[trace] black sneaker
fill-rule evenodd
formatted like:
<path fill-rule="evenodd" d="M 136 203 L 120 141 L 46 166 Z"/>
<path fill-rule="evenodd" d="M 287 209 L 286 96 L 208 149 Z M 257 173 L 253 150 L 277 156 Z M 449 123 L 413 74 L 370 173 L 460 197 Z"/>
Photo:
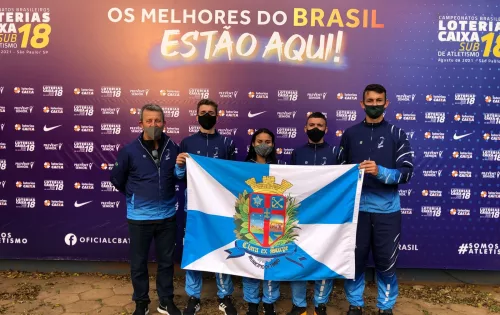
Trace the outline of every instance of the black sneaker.
<path fill-rule="evenodd" d="M 190 297 L 187 303 L 187 305 L 184 309 L 183 311 L 183 315 L 193 315 L 200 311 L 201 306 L 200 301 L 201 300 L 195 297 Z"/>
<path fill-rule="evenodd" d="M 252 303 L 248 303 L 248 310 L 246 314 L 249 315 L 256 315 L 260 314 L 258 312 L 259 304 Z"/>
<path fill-rule="evenodd" d="M 351 306 L 350 305 L 349 312 L 348 310 L 347 315 L 362 315 L 362 309 L 361 307 Z"/>
<path fill-rule="evenodd" d="M 160 302 L 158 307 L 157 310 L 158 312 L 162 314 L 173 315 L 181 315 L 181 312 L 177 307 L 172 300 L 167 300 L 169 301 Z"/>
<path fill-rule="evenodd" d="M 276 315 L 275 308 L 274 309 L 274 304 L 263 303 L 264 309 L 264 314 L 269 315 Z"/>
<path fill-rule="evenodd" d="M 299 307 L 295 305 L 293 305 L 292 310 L 286 315 L 306 315 L 307 313 L 307 308 L 305 307 Z"/>
<path fill-rule="evenodd" d="M 218 299 L 219 303 L 219 310 L 223 312 L 227 315 L 237 315 L 237 311 L 234 305 L 232 300 L 232 296 L 228 295 L 222 299 Z"/>
<path fill-rule="evenodd" d="M 327 315 L 326 309 L 326 305 L 324 304 L 319 304 L 315 309 L 314 314 L 317 315 Z"/>
<path fill-rule="evenodd" d="M 134 315 L 148 315 L 149 313 L 148 304 L 149 304 L 148 302 L 140 301 L 138 302 L 136 302 L 136 308 L 133 314 Z"/>
<path fill-rule="evenodd" d="M 379 310 L 379 314 L 389 315 L 393 315 L 392 309 L 389 309 L 385 310 Z"/>

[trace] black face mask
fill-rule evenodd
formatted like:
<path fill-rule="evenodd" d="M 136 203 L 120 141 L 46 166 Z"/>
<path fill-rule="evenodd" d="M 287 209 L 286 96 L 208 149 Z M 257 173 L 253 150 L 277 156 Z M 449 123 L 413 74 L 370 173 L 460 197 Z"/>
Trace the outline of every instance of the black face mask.
<path fill-rule="evenodd" d="M 366 106 L 366 104 L 364 109 L 369 118 L 376 119 L 378 118 L 384 113 L 385 109 L 385 105 Z"/>
<path fill-rule="evenodd" d="M 206 113 L 206 114 L 198 116 L 198 121 L 200 125 L 203 129 L 209 130 L 213 128 L 215 126 L 217 117 L 216 116 L 212 116 L 208 113 Z"/>
<path fill-rule="evenodd" d="M 317 143 L 318 142 L 324 137 L 325 133 L 325 131 L 317 128 L 313 128 L 306 131 L 308 137 L 313 143 Z"/>

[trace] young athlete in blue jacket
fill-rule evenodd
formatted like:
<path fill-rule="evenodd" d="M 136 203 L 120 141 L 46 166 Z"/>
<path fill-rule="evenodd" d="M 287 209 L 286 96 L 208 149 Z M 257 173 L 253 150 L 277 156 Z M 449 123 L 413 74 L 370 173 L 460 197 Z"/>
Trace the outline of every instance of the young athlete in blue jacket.
<path fill-rule="evenodd" d="M 362 122 L 346 129 L 341 139 L 340 160 L 341 164 L 360 164 L 360 168 L 365 170 L 365 174 L 360 202 L 355 252 L 356 268 L 355 280 L 345 280 L 345 286 L 346 296 L 350 304 L 348 315 L 362 315 L 365 268 L 371 248 L 375 264 L 378 292 L 377 305 L 380 314 L 391 314 L 398 295 L 398 284 L 396 274 L 396 264 L 398 256 L 401 227 L 401 209 L 398 185 L 409 182 L 413 174 L 413 152 L 406 134 L 402 129 L 391 124 L 385 120 L 383 114 L 389 103 L 386 90 L 382 85 L 372 84 L 365 88 L 361 105 L 366 113 L 366 117 Z"/>
<path fill-rule="evenodd" d="M 290 165 L 333 165 L 337 164 L 338 152 L 337 148 L 327 143 L 324 138 L 328 130 L 326 116 L 320 112 L 314 112 L 308 116 L 304 130 L 308 137 L 308 142 L 302 146 L 295 149 L 292 153 Z M 314 301 L 315 309 L 315 315 L 326 315 L 326 304 L 333 288 L 333 278 L 315 281 Z M 307 315 L 306 309 L 307 305 L 306 297 L 307 281 L 291 281 L 293 309 L 286 315 Z"/>
<path fill-rule="evenodd" d="M 200 125 L 200 131 L 182 140 L 180 144 L 180 150 L 175 167 L 175 172 L 178 178 L 185 178 L 186 166 L 186 159 L 188 154 L 193 154 L 220 159 L 231 160 L 235 160 L 235 146 L 231 138 L 221 135 L 215 128 L 218 115 L 218 106 L 214 101 L 207 99 L 203 99 L 197 103 L 197 120 Z M 185 290 L 189 297 L 187 304 L 182 315 L 193 315 L 200 310 L 201 306 L 200 300 L 202 285 L 202 271 L 186 270 L 186 279 Z M 236 315 L 237 311 L 233 303 L 232 294 L 234 290 L 232 280 L 230 275 L 216 273 L 216 281 L 218 290 L 217 294 L 219 299 L 219 309 L 227 315 Z M 186 201 L 185 208 L 188 206 Z"/>

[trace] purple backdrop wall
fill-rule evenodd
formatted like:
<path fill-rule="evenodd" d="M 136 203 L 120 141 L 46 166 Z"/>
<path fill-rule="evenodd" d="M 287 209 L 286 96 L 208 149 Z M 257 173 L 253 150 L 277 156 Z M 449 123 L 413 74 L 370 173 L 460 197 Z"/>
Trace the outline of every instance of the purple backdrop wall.
<path fill-rule="evenodd" d="M 265 126 L 276 131 L 279 157 L 288 161 L 292 149 L 307 141 L 303 129 L 307 112 L 321 111 L 327 114 L 329 122 L 328 142 L 337 144 L 344 129 L 364 118 L 359 102 L 364 85 L 377 82 L 387 86 L 390 103 L 385 119 L 402 127 L 410 136 L 415 153 L 415 176 L 410 184 L 400 187 L 404 218 L 400 267 L 500 270 L 500 168 L 500 66 L 500 9 L 497 1 L 377 1 L 352 0 L 348 2 L 309 1 L 305 7 L 303 1 L 242 1 L 232 4 L 222 1 L 149 1 L 146 6 L 140 1 L 124 0 L 117 9 L 107 0 L 94 3 L 26 0 L 21 8 L 16 1 L 2 1 L 0 16 L 0 258 L 37 259 L 126 260 L 128 253 L 124 198 L 112 188 L 108 178 L 118 149 L 138 135 L 139 107 L 152 101 L 165 108 L 168 134 L 177 142 L 197 130 L 193 111 L 198 98 L 209 96 L 220 104 L 219 131 L 234 138 L 238 148 L 238 159 L 244 159 L 252 130 Z M 282 41 L 294 40 L 290 47 L 284 44 L 281 54 L 272 45 L 277 38 L 274 32 L 278 32 Z M 179 210 L 178 258 L 181 252 L 184 212 Z M 314 38 L 314 46 L 301 50 L 299 36 Z M 186 55 L 192 47 L 197 52 L 192 56 L 167 54 L 177 51 Z M 228 34 L 233 42 L 230 50 L 223 48 Z M 323 59 L 313 57 L 318 48 L 325 54 Z M 267 14 L 258 11 L 265 11 L 276 18 L 265 24 Z M 252 34 L 256 40 L 255 52 L 251 52 Z M 323 26 L 310 18 L 322 16 Z M 183 209 L 183 200 L 179 198 L 179 209 Z"/>

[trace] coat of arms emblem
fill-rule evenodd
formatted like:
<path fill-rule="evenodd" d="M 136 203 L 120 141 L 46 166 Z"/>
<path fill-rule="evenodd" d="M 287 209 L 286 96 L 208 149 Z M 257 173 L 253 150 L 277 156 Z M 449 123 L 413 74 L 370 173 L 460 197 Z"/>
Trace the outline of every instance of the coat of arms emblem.
<path fill-rule="evenodd" d="M 228 258 L 242 257 L 246 254 L 263 258 L 270 258 L 264 265 L 272 265 L 275 258 L 282 256 L 301 265 L 297 260 L 305 259 L 295 257 L 296 247 L 294 243 L 297 239 L 300 228 L 298 225 L 297 212 L 300 205 L 294 198 L 284 193 L 294 185 L 283 179 L 280 184 L 276 183 L 274 176 L 264 176 L 259 184 L 254 177 L 244 182 L 253 190 L 251 192 L 243 191 L 238 197 L 235 204 L 236 213 L 234 217 L 236 241 L 235 248 L 226 250 L 230 254 Z"/>

